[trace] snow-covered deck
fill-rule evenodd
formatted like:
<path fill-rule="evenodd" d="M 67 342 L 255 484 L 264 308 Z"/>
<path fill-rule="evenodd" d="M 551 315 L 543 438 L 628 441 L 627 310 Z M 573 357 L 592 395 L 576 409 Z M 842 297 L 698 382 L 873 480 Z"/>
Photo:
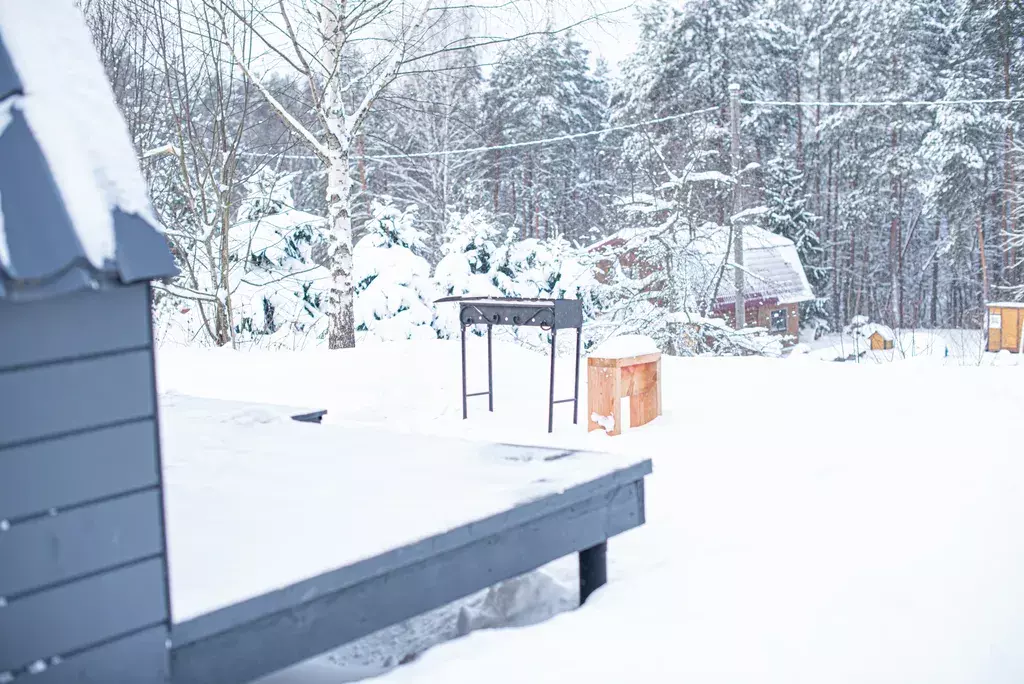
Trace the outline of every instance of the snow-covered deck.
<path fill-rule="evenodd" d="M 475 443 L 453 439 L 396 434 L 374 428 L 300 423 L 290 417 L 310 410 L 166 395 L 160 399 L 172 610 L 174 682 L 240 682 L 274 670 L 563 556 L 592 546 L 643 522 L 642 480 L 651 463 L 623 456 L 561 449 Z M 443 555 L 443 574 L 430 565 Z"/>

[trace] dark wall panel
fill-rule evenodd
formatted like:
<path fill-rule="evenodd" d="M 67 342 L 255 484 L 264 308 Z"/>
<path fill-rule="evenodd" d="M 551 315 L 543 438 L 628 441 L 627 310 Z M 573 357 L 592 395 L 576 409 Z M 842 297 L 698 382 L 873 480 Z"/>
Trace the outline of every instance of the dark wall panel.
<path fill-rule="evenodd" d="M 93 428 L 122 421 L 152 416 L 154 412 L 154 395 L 150 351 L 144 350 L 117 355 L 10 371 L 0 371 L 0 401 L 4 410 L 0 412 L 0 447 L 68 432 Z"/>
<path fill-rule="evenodd" d="M 145 283 L 131 286 L 79 292 L 68 295 L 24 303 L 14 303 L 0 298 L 0 370 L 146 346 L 149 342 L 148 320 L 146 312 L 149 302 Z"/>
<path fill-rule="evenodd" d="M 163 559 L 153 559 L 11 601 L 0 612 L 0 672 L 20 669 L 40 659 L 79 651 L 167 620 Z"/>
<path fill-rule="evenodd" d="M 166 647 L 167 629 L 160 625 L 67 658 L 28 679 L 29 684 L 165 684 L 170 681 L 168 652 Z"/>
<path fill-rule="evenodd" d="M 0 450 L 0 519 L 13 519 L 71 506 L 137 489 L 156 485 L 159 477 L 156 450 L 156 428 L 152 418 L 141 421 Z"/>
<path fill-rule="evenodd" d="M 70 581 L 82 576 L 163 553 L 159 490 L 154 489 L 18 523 L 0 535 L 0 559 L 12 559 L 14 562 L 0 562 L 0 596 L 10 597 L 54 584 Z"/>

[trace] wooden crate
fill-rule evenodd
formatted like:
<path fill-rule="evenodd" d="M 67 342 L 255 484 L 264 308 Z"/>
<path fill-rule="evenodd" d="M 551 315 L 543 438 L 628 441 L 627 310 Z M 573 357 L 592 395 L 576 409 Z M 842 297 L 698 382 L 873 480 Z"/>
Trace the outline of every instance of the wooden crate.
<path fill-rule="evenodd" d="M 588 431 L 602 429 L 602 425 L 594 420 L 594 416 L 611 416 L 614 423 L 608 434 L 617 435 L 621 433 L 621 399 L 628 397 L 630 402 L 630 427 L 637 427 L 645 424 L 662 414 L 661 363 L 660 352 L 625 358 L 589 357 L 588 364 Z"/>

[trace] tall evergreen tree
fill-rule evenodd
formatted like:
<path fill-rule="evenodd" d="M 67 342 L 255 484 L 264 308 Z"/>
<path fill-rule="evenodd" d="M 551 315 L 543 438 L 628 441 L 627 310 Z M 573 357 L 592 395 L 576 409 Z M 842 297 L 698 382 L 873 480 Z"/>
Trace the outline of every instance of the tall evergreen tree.
<path fill-rule="evenodd" d="M 563 35 L 547 34 L 526 45 L 516 47 L 504 56 L 494 70 L 484 100 L 484 125 L 489 145 L 499 147 L 513 145 L 487 153 L 485 177 L 492 210 L 506 226 L 517 228 L 521 237 L 545 238 L 560 235 L 576 239 L 587 239 L 592 223 L 600 223 L 600 217 L 594 199 L 608 195 L 595 160 L 600 142 L 596 135 L 533 146 L 517 147 L 516 143 L 564 136 L 599 129 L 606 120 L 606 89 L 590 69 L 588 53 L 571 33 Z"/>
<path fill-rule="evenodd" d="M 828 272 L 825 266 L 825 251 L 822 246 L 817 228 L 820 219 L 809 210 L 809 197 L 805 189 L 804 176 L 790 157 L 776 158 L 767 164 L 765 176 L 766 225 L 768 229 L 793 241 L 796 247 L 807 278 L 815 293 L 817 299 L 800 304 L 801 322 L 812 325 L 816 320 L 827 321 L 829 317 L 827 292 Z"/>

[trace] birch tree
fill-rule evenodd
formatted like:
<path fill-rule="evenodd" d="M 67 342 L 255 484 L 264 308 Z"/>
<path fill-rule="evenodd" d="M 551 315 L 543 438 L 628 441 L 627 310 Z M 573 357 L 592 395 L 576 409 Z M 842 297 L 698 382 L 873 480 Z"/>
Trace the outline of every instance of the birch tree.
<path fill-rule="evenodd" d="M 332 278 L 325 307 L 329 319 L 328 342 L 331 349 L 355 346 L 352 219 L 354 186 L 351 169 L 358 136 L 376 100 L 391 85 L 443 14 L 433 0 L 373 0 L 365 3 L 346 0 L 280 0 L 266 8 L 253 1 L 207 0 L 207 4 L 220 14 L 226 27 L 232 19 L 244 23 L 259 39 L 273 68 L 287 68 L 304 82 L 318 126 L 305 125 L 291 108 L 274 96 L 257 70 L 238 59 L 234 60 L 277 113 L 324 163 L 327 175 L 326 197 L 331 231 L 322 264 L 330 270 Z"/>
<path fill-rule="evenodd" d="M 261 73 L 235 60 L 282 118 L 324 164 L 327 177 L 326 199 L 332 231 L 323 262 L 333 275 L 325 310 L 330 320 L 328 338 L 330 349 L 354 347 L 353 218 L 354 199 L 358 186 L 351 176 L 361 134 L 374 105 L 400 76 L 430 70 L 430 60 L 445 53 L 490 47 L 531 35 L 561 32 L 571 26 L 524 32 L 516 37 L 466 36 L 451 38 L 451 24 L 465 20 L 466 13 L 487 13 L 486 4 L 453 3 L 448 0 L 283 0 L 272 2 L 251 0 L 204 0 L 226 18 L 245 22 L 265 47 L 269 67 Z M 274 97 L 261 78 L 267 71 L 285 69 L 303 81 L 309 94 L 309 107 L 316 115 L 317 127 L 304 125 L 294 108 Z M 573 24 L 594 19 L 597 13 Z"/>

